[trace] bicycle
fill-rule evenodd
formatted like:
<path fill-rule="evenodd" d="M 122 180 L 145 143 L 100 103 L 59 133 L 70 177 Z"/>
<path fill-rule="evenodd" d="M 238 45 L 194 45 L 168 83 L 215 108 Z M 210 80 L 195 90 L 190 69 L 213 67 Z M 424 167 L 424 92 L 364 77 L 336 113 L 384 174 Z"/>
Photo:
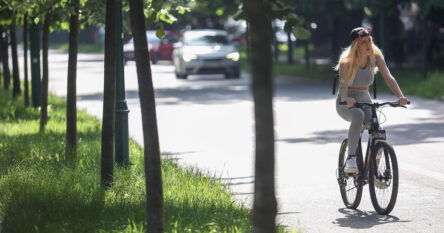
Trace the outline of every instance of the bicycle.
<path fill-rule="evenodd" d="M 348 139 L 344 139 L 340 148 L 337 175 L 337 180 L 339 184 L 342 199 L 346 207 L 350 209 L 355 209 L 359 206 L 362 196 L 363 187 L 368 183 L 372 205 L 378 214 L 387 215 L 393 210 L 396 202 L 399 182 L 399 177 L 397 160 L 395 152 L 393 148 L 386 140 L 386 131 L 381 129 L 377 113 L 377 109 L 383 106 L 401 107 L 398 102 L 385 102 L 383 103 L 356 103 L 354 107 L 361 108 L 368 105 L 371 109 L 372 115 L 370 124 L 363 126 L 358 144 L 356 156 L 359 173 L 355 174 L 344 173 L 345 161 L 348 155 L 347 150 Z M 362 133 L 366 130 L 368 131 L 369 137 L 364 161 L 363 158 L 361 141 Z M 341 105 L 345 105 L 345 102 L 340 102 Z"/>

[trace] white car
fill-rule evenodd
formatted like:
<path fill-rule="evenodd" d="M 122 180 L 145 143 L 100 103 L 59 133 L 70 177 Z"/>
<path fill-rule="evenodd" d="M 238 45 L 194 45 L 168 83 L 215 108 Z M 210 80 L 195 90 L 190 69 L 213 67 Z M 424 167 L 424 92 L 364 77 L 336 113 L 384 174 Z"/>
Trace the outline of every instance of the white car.
<path fill-rule="evenodd" d="M 174 44 L 175 49 L 173 53 L 173 62 L 175 67 L 176 77 L 179 79 L 186 79 L 188 75 L 199 74 L 224 74 L 226 78 L 239 78 L 240 76 L 239 53 L 234 45 L 228 39 L 226 31 L 220 30 L 190 30 L 184 32 L 179 43 Z"/>

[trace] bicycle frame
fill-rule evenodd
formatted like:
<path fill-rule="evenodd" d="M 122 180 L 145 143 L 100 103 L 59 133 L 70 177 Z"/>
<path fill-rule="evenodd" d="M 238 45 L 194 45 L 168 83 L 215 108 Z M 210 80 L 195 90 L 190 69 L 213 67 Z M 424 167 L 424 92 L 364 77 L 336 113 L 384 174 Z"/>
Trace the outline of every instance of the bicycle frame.
<path fill-rule="evenodd" d="M 358 179 L 360 185 L 364 186 L 368 182 L 368 178 L 370 166 L 370 160 L 371 158 L 373 163 L 376 163 L 376 158 L 371 156 L 371 148 L 373 148 L 378 140 L 385 140 L 385 130 L 380 129 L 379 119 L 378 119 L 375 104 L 371 106 L 372 117 L 370 126 L 367 130 L 369 136 L 365 155 L 364 159 L 362 152 L 362 142 L 361 140 L 363 131 L 365 131 L 365 129 L 362 130 L 358 144 L 357 153 L 358 155 L 357 160 L 358 166 L 360 171 Z M 386 168 L 390 169 L 390 165 L 386 157 Z M 377 174 L 377 168 L 373 165 L 374 173 L 372 174 Z M 387 156 L 387 153 L 384 153 L 384 156 Z"/>

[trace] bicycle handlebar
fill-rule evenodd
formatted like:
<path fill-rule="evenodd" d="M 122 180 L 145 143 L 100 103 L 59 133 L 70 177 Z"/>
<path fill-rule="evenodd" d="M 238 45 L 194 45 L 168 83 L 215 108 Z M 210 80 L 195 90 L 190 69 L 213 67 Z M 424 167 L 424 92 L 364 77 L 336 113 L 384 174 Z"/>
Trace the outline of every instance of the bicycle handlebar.
<path fill-rule="evenodd" d="M 386 102 L 380 103 L 376 102 L 374 103 L 354 103 L 356 104 L 352 107 L 362 108 L 364 106 L 375 106 L 377 108 L 387 105 L 391 106 L 392 107 L 402 107 L 407 108 L 404 106 L 402 106 L 398 103 L 400 102 Z M 347 104 L 346 101 L 343 101 L 339 102 L 339 105 L 345 105 Z M 408 101 L 407 104 L 410 104 L 410 101 Z"/>

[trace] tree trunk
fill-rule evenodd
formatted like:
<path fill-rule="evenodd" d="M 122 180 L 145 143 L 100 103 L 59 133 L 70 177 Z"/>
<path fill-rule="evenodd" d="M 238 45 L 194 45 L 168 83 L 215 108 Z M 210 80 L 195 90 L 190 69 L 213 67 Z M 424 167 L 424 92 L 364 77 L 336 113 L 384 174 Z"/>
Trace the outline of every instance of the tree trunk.
<path fill-rule="evenodd" d="M 102 126 L 102 137 L 101 160 L 101 183 L 102 187 L 111 187 L 113 180 L 113 172 L 114 150 L 115 126 L 116 91 L 116 86 L 117 64 L 116 60 L 117 56 L 115 47 L 117 46 L 116 28 L 114 23 L 115 14 L 117 5 L 115 0 L 106 0 L 105 43 L 105 64 L 104 88 Z"/>
<path fill-rule="evenodd" d="M 254 101 L 256 142 L 255 143 L 255 189 L 252 221 L 253 229 L 253 233 L 272 233 L 276 232 L 276 221 L 277 203 L 275 195 L 274 170 L 274 135 L 273 104 L 272 106 L 273 92 L 271 50 L 272 39 L 270 30 L 271 26 L 270 20 L 266 15 L 266 8 L 261 0 L 246 0 L 244 6 L 244 10 L 247 20 L 250 24 L 251 53 L 252 73 L 253 78 L 252 82 L 253 97 Z"/>
<path fill-rule="evenodd" d="M 143 11 L 143 4 L 142 0 L 130 0 L 130 23 L 134 38 L 135 52 L 135 58 L 137 70 L 139 90 L 139 96 L 141 107 L 143 129 L 144 141 L 144 154 L 146 181 L 147 203 L 147 232 L 152 233 L 160 233 L 164 231 L 163 196 L 161 163 L 159 143 L 157 123 L 154 92 L 151 69 L 149 59 L 149 55 L 146 36 L 145 19 Z"/>
<path fill-rule="evenodd" d="M 20 95 L 21 91 L 20 84 L 19 67 L 17 51 L 17 47 L 16 28 L 15 23 L 10 24 L 11 42 L 12 57 L 13 73 L 13 98 L 15 98 Z"/>
<path fill-rule="evenodd" d="M 49 70 L 48 63 L 48 56 L 49 34 L 49 29 L 51 22 L 51 13 L 49 13 L 45 16 L 44 21 L 42 40 L 42 92 L 41 99 L 40 122 L 40 132 L 44 132 L 48 119 L 48 110 L 47 112 L 48 104 L 48 75 Z"/>
<path fill-rule="evenodd" d="M 304 40 L 303 39 L 304 49 L 304 53 L 306 68 L 309 69 L 310 69 L 310 61 L 309 46 L 308 39 Z"/>
<path fill-rule="evenodd" d="M 24 18 L 23 33 L 24 53 L 24 99 L 24 103 L 27 108 L 30 104 L 29 87 L 28 67 L 28 15 L 26 14 L 25 13 Z"/>
<path fill-rule="evenodd" d="M 336 64 L 338 61 L 341 50 L 340 36 L 338 32 L 340 30 L 341 20 L 340 16 L 334 15 L 336 16 L 332 16 L 331 24 L 331 31 L 330 29 L 331 39 L 330 43 L 331 49 L 330 58 L 332 62 L 332 64 Z"/>
<path fill-rule="evenodd" d="M 423 42 L 422 59 L 423 61 L 421 71 L 421 76 L 424 78 L 422 79 L 427 79 L 427 75 L 429 70 L 428 53 L 429 43 L 430 39 L 429 41 L 428 19 L 424 19 L 423 23 L 422 21 L 423 27 L 423 34 L 422 32 L 423 38 L 422 36 Z"/>
<path fill-rule="evenodd" d="M 291 33 L 289 32 L 287 32 L 287 45 L 288 49 L 287 54 L 287 60 L 288 64 L 293 64 L 293 47 L 294 43 L 291 39 Z"/>
<path fill-rule="evenodd" d="M 251 50 L 250 44 L 250 40 L 248 34 L 249 36 L 249 26 L 250 28 L 248 21 L 246 24 L 246 45 L 247 61 L 250 61 L 250 48 Z"/>
<path fill-rule="evenodd" d="M 0 44 L 2 53 L 1 55 L 3 67 L 3 76 L 4 80 L 3 81 L 4 89 L 7 90 L 9 89 L 10 82 L 10 78 L 9 59 L 9 53 L 8 36 L 4 27 L 0 25 L 0 35 L 1 39 Z M 5 36 L 3 37 L 2 35 L 4 34 Z"/>
<path fill-rule="evenodd" d="M 70 157 L 75 156 L 77 147 L 77 122 L 76 99 L 76 83 L 77 65 L 78 43 L 79 19 L 79 0 L 72 0 L 72 4 L 74 5 L 74 11 L 70 18 L 69 46 L 69 50 L 67 91 L 67 115 L 66 138 L 66 155 Z"/>

